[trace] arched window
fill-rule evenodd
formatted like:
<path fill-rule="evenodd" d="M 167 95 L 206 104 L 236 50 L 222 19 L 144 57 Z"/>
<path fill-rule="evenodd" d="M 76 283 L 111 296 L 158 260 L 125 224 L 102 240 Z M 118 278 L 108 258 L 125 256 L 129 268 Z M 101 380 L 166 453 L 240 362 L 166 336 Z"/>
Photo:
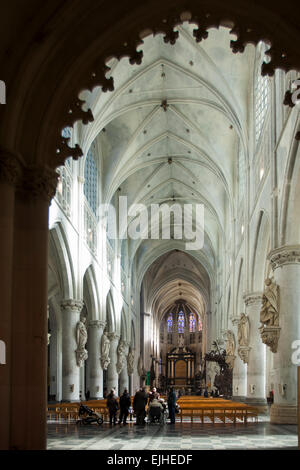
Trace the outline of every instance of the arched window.
<path fill-rule="evenodd" d="M 184 334 L 185 321 L 184 318 L 184 314 L 181 310 L 181 312 L 179 312 L 178 317 L 178 333 L 180 334 Z"/>
<path fill-rule="evenodd" d="M 167 321 L 167 329 L 168 333 L 172 333 L 173 325 L 173 314 L 171 313 L 168 318 Z"/>
<path fill-rule="evenodd" d="M 258 47 L 261 52 L 261 58 L 256 74 L 254 96 L 255 94 L 255 134 L 256 142 L 257 144 L 262 133 L 263 128 L 268 107 L 270 99 L 269 94 L 269 78 L 261 76 L 261 65 L 263 61 L 268 62 L 268 60 L 265 56 L 265 52 L 268 46 L 261 42 Z"/>
<path fill-rule="evenodd" d="M 190 333 L 195 333 L 196 331 L 196 317 L 194 313 L 190 313 L 189 321 L 189 325 Z"/>
<path fill-rule="evenodd" d="M 203 328 L 202 322 L 200 318 L 199 317 L 198 324 L 198 331 L 201 332 Z"/>
<path fill-rule="evenodd" d="M 84 187 L 84 194 L 88 203 L 90 208 L 95 216 L 97 215 L 98 197 L 98 170 L 96 162 L 96 155 L 95 146 L 93 143 L 87 155 L 85 165 L 84 176 L 85 180 Z"/>

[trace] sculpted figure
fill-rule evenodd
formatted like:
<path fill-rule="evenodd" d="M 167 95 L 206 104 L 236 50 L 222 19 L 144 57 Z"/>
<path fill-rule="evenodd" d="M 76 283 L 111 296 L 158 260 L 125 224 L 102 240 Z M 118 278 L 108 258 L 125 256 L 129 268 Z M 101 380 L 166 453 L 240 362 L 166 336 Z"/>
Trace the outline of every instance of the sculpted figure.
<path fill-rule="evenodd" d="M 101 340 L 101 364 L 103 369 L 106 370 L 107 370 L 107 368 L 110 363 L 109 353 L 110 349 L 110 341 L 107 335 L 107 331 L 106 329 L 103 333 Z"/>
<path fill-rule="evenodd" d="M 119 343 L 117 350 L 118 359 L 117 360 L 117 371 L 119 374 L 122 370 L 124 365 L 125 359 L 125 345 L 124 341 L 121 340 Z"/>
<path fill-rule="evenodd" d="M 234 356 L 235 350 L 235 339 L 234 335 L 232 331 L 228 330 L 226 333 L 226 345 L 225 347 L 227 356 Z"/>
<path fill-rule="evenodd" d="M 127 360 L 128 368 L 128 373 L 129 375 L 133 374 L 134 368 L 134 362 L 135 356 L 134 351 L 130 346 Z"/>
<path fill-rule="evenodd" d="M 243 313 L 242 312 L 240 320 L 238 324 L 238 340 L 239 346 L 249 346 L 250 337 L 249 334 L 250 327 L 249 322 L 249 318 Z"/>
<path fill-rule="evenodd" d="M 85 346 L 87 342 L 88 337 L 86 325 L 86 319 L 85 317 L 81 317 L 80 321 L 77 323 L 76 332 L 77 345 L 77 349 L 82 351 L 83 350 L 85 349 Z"/>
<path fill-rule="evenodd" d="M 268 278 L 265 282 L 266 287 L 263 295 L 262 306 L 260 314 L 260 322 L 262 323 L 262 327 L 265 326 L 279 326 L 279 313 L 278 309 L 279 301 L 279 288 L 272 280 Z"/>

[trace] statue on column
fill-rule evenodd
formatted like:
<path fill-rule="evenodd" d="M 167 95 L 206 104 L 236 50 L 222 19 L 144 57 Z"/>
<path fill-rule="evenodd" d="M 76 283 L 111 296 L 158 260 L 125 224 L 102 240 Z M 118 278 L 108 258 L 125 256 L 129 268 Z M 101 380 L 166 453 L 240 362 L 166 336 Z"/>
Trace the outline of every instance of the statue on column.
<path fill-rule="evenodd" d="M 277 352 L 278 342 L 280 333 L 279 320 L 279 288 L 269 277 L 265 281 L 265 290 L 263 294 L 262 305 L 260 313 L 260 321 L 262 324 L 259 329 L 261 334 L 262 342 L 268 346 L 269 346 L 272 352 L 275 353 Z"/>
<path fill-rule="evenodd" d="M 262 306 L 260 314 L 260 321 L 262 324 L 262 326 L 279 326 L 279 310 L 278 306 L 279 302 L 279 287 L 269 278 L 265 280 L 266 287 L 263 295 Z"/>
<path fill-rule="evenodd" d="M 128 374 L 131 375 L 133 374 L 134 370 L 134 361 L 135 357 L 134 348 L 133 350 L 130 346 L 127 360 L 128 370 Z"/>
<path fill-rule="evenodd" d="M 86 325 L 86 317 L 82 316 L 76 326 L 76 334 L 77 348 L 76 353 L 77 363 L 78 367 L 82 367 L 85 361 L 88 357 L 88 352 L 85 348 L 87 341 L 88 337 Z"/>
<path fill-rule="evenodd" d="M 125 348 L 126 346 L 124 341 L 122 340 L 120 340 L 117 350 L 117 357 L 118 355 L 117 364 L 117 373 L 120 374 L 124 366 L 125 362 Z"/>
<path fill-rule="evenodd" d="M 238 353 L 240 357 L 243 361 L 244 363 L 248 363 L 249 361 L 249 352 L 251 348 L 249 347 L 250 339 L 250 326 L 249 319 L 243 312 L 240 319 L 238 323 L 238 345 L 239 343 Z"/>
<path fill-rule="evenodd" d="M 226 362 L 231 369 L 232 369 L 234 365 L 235 355 L 236 343 L 234 334 L 231 330 L 227 330 L 226 333 L 226 343 L 225 347 L 226 353 Z"/>
<path fill-rule="evenodd" d="M 143 360 L 141 356 L 140 355 L 138 362 L 138 368 L 137 366 L 138 373 L 140 377 L 146 377 L 147 373 L 146 375 L 146 370 L 144 368 Z"/>
<path fill-rule="evenodd" d="M 107 370 L 108 366 L 110 363 L 109 350 L 110 352 L 110 341 L 107 335 L 107 330 L 105 329 L 102 336 L 101 341 L 101 365 L 103 370 Z"/>
<path fill-rule="evenodd" d="M 244 314 L 246 313 L 242 313 L 240 319 L 238 323 L 238 340 L 239 346 L 249 346 L 250 336 L 249 332 L 250 332 L 249 318 Z"/>

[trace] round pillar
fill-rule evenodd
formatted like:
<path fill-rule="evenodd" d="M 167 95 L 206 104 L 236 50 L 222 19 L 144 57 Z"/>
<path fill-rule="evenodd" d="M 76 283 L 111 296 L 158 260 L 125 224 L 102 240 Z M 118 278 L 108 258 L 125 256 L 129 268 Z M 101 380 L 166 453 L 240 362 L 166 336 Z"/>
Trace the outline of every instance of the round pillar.
<path fill-rule="evenodd" d="M 129 390 L 129 381 L 128 368 L 127 359 L 129 346 L 126 342 L 125 345 L 125 355 L 126 361 L 125 359 L 123 367 L 119 375 L 119 385 L 120 395 L 122 395 L 125 389 Z"/>
<path fill-rule="evenodd" d="M 117 371 L 117 350 L 118 344 L 120 337 L 115 333 L 110 333 L 109 332 L 108 337 L 110 340 L 110 352 L 109 350 L 110 364 L 108 365 L 107 372 L 107 386 L 108 394 L 112 388 L 116 389 L 115 390 L 117 394 L 118 392 L 118 379 L 119 377 Z"/>
<path fill-rule="evenodd" d="M 297 424 L 297 366 L 299 366 L 299 353 L 297 354 L 299 347 L 300 331 L 300 245 L 294 246 L 284 246 L 274 250 L 268 255 L 274 272 L 274 278 L 276 283 L 279 287 L 279 323 L 280 330 L 277 351 L 274 355 L 273 367 L 274 387 L 274 403 L 271 408 L 270 419 L 272 423 L 289 424 Z"/>
<path fill-rule="evenodd" d="M 250 343 L 249 360 L 247 370 L 247 390 L 246 399 L 247 403 L 262 407 L 262 411 L 266 411 L 265 384 L 266 347 L 262 342 L 259 330 L 261 325 L 260 320 L 260 314 L 262 302 L 262 293 L 258 292 L 248 294 L 244 297 L 246 308 L 246 314 L 249 318 L 250 328 Z"/>
<path fill-rule="evenodd" d="M 76 326 L 80 319 L 80 313 L 83 307 L 83 302 L 76 300 L 66 300 L 61 303 L 62 315 L 62 401 L 70 402 L 79 401 L 80 383 L 80 369 L 77 364 L 76 355 L 75 351 L 77 350 L 76 333 Z"/>
<path fill-rule="evenodd" d="M 100 321 L 90 321 L 89 324 L 89 382 L 90 399 L 98 399 L 103 397 L 103 371 L 100 360 L 101 351 L 100 349 L 101 339 L 105 325 L 105 323 Z"/>

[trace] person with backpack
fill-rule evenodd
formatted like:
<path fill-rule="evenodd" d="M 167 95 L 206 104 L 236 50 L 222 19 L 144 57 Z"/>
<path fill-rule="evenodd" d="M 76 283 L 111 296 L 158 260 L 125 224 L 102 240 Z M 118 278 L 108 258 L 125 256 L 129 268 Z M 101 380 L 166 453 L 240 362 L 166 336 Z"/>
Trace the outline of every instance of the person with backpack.
<path fill-rule="evenodd" d="M 120 409 L 119 420 L 119 424 L 123 423 L 125 426 L 127 423 L 127 418 L 129 413 L 129 409 L 131 405 L 131 400 L 127 389 L 125 389 L 122 396 L 120 398 Z"/>

